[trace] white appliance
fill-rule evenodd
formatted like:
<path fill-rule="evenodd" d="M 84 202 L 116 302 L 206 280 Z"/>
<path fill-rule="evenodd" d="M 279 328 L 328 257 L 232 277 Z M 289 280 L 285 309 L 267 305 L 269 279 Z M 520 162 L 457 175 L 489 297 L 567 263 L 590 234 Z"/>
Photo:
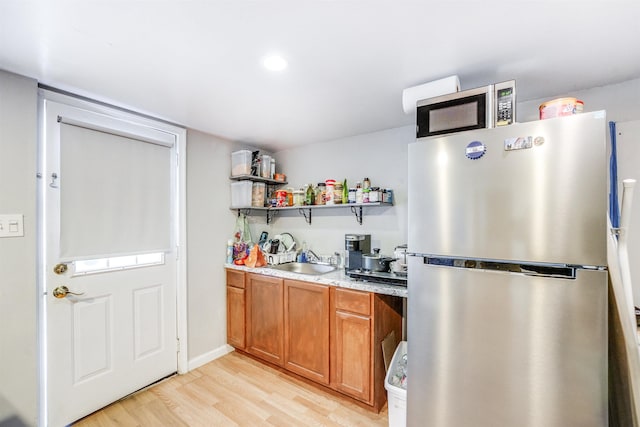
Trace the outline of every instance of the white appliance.
<path fill-rule="evenodd" d="M 416 427 L 565 426 L 599 427 L 608 425 L 607 382 L 607 173 L 605 112 L 594 112 L 574 116 L 418 139 L 409 146 L 409 179 L 408 366 L 407 425 Z"/>

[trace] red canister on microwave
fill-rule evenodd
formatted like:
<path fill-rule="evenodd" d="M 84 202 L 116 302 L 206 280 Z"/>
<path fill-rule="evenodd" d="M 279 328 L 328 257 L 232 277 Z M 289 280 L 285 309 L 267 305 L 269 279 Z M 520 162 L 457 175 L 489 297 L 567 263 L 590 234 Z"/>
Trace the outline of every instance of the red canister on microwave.
<path fill-rule="evenodd" d="M 560 98 L 546 102 L 540 105 L 539 110 L 540 120 L 582 113 L 584 106 L 583 101 L 573 98 L 567 97 L 569 98 Z"/>

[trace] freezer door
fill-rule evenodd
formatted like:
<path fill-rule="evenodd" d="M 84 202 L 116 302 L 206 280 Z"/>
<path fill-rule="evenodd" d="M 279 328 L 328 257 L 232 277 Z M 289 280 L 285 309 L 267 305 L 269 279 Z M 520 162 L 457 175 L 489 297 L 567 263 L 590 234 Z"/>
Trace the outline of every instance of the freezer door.
<path fill-rule="evenodd" d="M 409 261 L 408 334 L 408 389 L 407 394 L 408 426 L 465 427 L 513 426 L 528 427 L 606 426 L 608 422 L 607 383 L 607 272 L 579 270 L 575 279 L 533 277 L 514 273 L 425 265 L 422 258 L 412 256 Z"/>
<path fill-rule="evenodd" d="M 471 258 L 526 261 L 547 263 L 606 266 L 607 165 L 606 152 L 606 127 L 604 111 L 475 131 L 463 132 L 442 137 L 422 138 L 409 145 L 409 183 L 408 187 L 409 221 L 409 252 Z"/>

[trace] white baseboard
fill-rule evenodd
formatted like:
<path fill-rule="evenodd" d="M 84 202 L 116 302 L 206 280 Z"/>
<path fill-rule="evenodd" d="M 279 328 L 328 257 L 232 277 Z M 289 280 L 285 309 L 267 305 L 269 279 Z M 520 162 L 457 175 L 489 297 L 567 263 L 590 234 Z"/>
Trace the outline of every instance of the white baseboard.
<path fill-rule="evenodd" d="M 218 347 L 218 348 L 189 360 L 188 363 L 188 367 L 189 371 L 193 370 L 210 362 L 229 353 L 235 349 L 233 347 L 226 344 L 222 346 Z"/>

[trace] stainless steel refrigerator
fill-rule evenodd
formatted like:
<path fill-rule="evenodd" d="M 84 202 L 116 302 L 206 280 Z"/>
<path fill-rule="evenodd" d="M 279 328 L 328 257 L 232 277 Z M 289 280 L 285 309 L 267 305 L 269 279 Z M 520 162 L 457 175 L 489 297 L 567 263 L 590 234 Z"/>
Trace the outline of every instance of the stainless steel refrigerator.
<path fill-rule="evenodd" d="M 407 331 L 408 355 L 407 425 L 414 427 L 532 427 L 607 426 L 607 282 L 606 257 L 607 172 L 605 115 L 604 111 L 420 139 L 409 145 L 409 243 Z"/>

